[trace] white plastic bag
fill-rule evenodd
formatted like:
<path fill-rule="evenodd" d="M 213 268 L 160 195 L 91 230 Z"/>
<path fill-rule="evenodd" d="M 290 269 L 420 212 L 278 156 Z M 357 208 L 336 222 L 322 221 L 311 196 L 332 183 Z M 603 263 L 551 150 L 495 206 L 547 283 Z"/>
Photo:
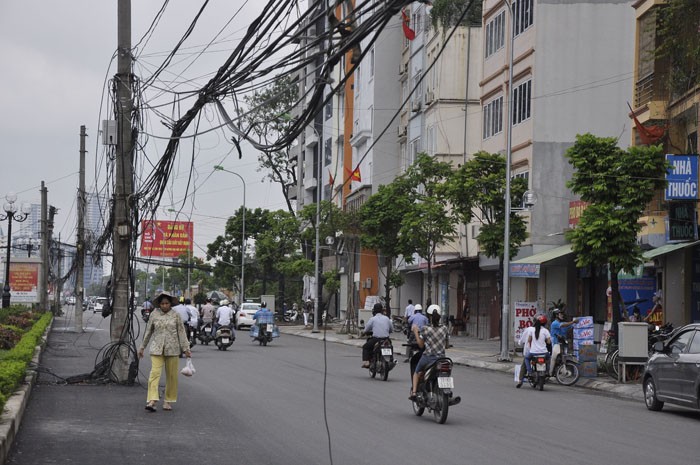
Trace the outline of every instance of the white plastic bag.
<path fill-rule="evenodd" d="M 516 383 L 520 382 L 520 376 L 521 364 L 516 364 L 514 367 L 514 380 Z"/>
<path fill-rule="evenodd" d="M 187 358 L 185 367 L 181 370 L 181 374 L 185 376 L 189 377 L 193 376 L 196 371 L 192 362 L 192 358 Z"/>

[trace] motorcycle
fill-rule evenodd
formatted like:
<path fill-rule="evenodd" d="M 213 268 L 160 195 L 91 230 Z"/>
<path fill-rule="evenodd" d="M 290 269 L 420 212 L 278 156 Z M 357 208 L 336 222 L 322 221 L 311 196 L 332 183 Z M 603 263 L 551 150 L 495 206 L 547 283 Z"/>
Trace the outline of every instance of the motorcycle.
<path fill-rule="evenodd" d="M 412 332 L 408 333 L 407 341 L 404 345 L 403 343 L 402 346 L 406 347 L 406 357 L 407 357 L 406 361 L 410 361 L 415 353 L 421 350 L 416 341 L 415 336 Z"/>
<path fill-rule="evenodd" d="M 396 361 L 393 357 L 393 346 L 390 338 L 383 338 L 376 342 L 371 353 L 369 364 L 369 373 L 371 378 L 375 378 L 378 373 L 384 381 L 387 381 L 389 373 L 396 365 Z"/>
<path fill-rule="evenodd" d="M 221 325 L 223 326 L 218 327 L 216 332 L 215 339 L 215 344 L 219 350 L 225 350 L 233 344 L 235 337 L 230 327 L 225 325 Z"/>
<path fill-rule="evenodd" d="M 288 322 L 296 322 L 301 316 L 297 309 L 291 308 L 293 309 L 288 309 L 284 312 L 283 317 L 283 321 Z"/>
<path fill-rule="evenodd" d="M 527 377 L 528 381 L 533 388 L 543 391 L 546 380 L 548 376 L 546 359 L 545 355 L 535 355 L 530 359 L 531 369 L 531 373 Z"/>
<path fill-rule="evenodd" d="M 568 342 L 560 337 L 559 336 L 561 350 L 553 362 L 553 367 L 552 372 L 560 385 L 570 386 L 576 383 L 580 379 L 579 367 L 579 362 L 574 356 L 569 354 L 568 349 Z"/>
<path fill-rule="evenodd" d="M 269 343 L 275 338 L 279 336 L 279 331 L 277 327 L 272 323 L 265 323 L 261 324 L 256 324 L 251 327 L 250 334 L 254 341 L 258 341 L 260 345 L 265 346 Z"/>
<path fill-rule="evenodd" d="M 422 416 L 426 408 L 433 413 L 435 421 L 440 424 L 444 424 L 447 418 L 450 406 L 456 405 L 461 402 L 461 397 L 453 395 L 454 381 L 451 374 L 453 363 L 451 359 L 446 357 L 442 357 L 427 367 L 421 380 L 418 385 L 415 398 L 412 402 L 413 411 L 416 416 Z M 411 377 L 415 371 L 415 368 L 423 352 L 418 350 L 413 356 L 411 360 Z"/>
<path fill-rule="evenodd" d="M 392 329 L 394 333 L 403 333 L 404 335 L 408 335 L 408 325 L 404 321 L 403 317 L 395 315 L 392 315 L 391 320 L 392 318 Z"/>
<path fill-rule="evenodd" d="M 196 337 L 201 343 L 207 345 L 216 339 L 211 334 L 213 323 L 209 322 L 204 324 L 200 327 Z"/>
<path fill-rule="evenodd" d="M 143 321 L 147 323 L 149 320 L 150 314 L 152 310 L 153 309 L 142 308 L 141 311 L 141 313 Z"/>
<path fill-rule="evenodd" d="M 656 342 L 661 342 L 665 341 L 670 337 L 674 330 L 673 324 L 671 322 L 667 322 L 667 323 L 661 326 L 649 326 L 648 341 L 648 348 L 650 356 L 653 352 L 653 347 Z"/>

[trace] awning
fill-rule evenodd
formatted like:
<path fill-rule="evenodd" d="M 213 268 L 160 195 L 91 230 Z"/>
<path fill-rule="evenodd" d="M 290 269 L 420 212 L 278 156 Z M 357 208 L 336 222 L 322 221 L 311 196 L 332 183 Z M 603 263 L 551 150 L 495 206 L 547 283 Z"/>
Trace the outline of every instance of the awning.
<path fill-rule="evenodd" d="M 695 241 L 693 242 L 687 242 L 667 244 L 647 251 L 643 253 L 643 257 L 646 261 L 654 258 L 671 252 L 689 247 L 700 244 L 700 241 Z"/>
<path fill-rule="evenodd" d="M 538 278 L 540 273 L 540 266 L 544 263 L 560 258 L 573 253 L 571 243 L 560 247 L 553 248 L 537 254 L 511 262 L 510 267 L 510 277 Z"/>

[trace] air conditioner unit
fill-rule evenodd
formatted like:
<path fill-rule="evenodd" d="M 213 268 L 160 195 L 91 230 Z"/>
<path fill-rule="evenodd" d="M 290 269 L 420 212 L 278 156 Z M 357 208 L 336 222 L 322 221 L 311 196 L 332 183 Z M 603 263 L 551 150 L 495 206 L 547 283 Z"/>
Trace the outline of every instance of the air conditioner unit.
<path fill-rule="evenodd" d="M 402 65 L 404 70 L 404 71 L 402 72 L 407 73 L 409 68 L 409 63 L 407 62 Z"/>
<path fill-rule="evenodd" d="M 407 132 L 407 126 L 405 125 L 399 125 L 398 128 L 398 136 L 401 137 L 406 136 Z"/>
<path fill-rule="evenodd" d="M 433 102 L 434 98 L 434 92 L 429 90 L 428 92 L 427 90 L 425 97 L 425 101 L 426 105 L 428 105 Z"/>
<path fill-rule="evenodd" d="M 411 108 L 413 112 L 417 112 L 421 110 L 421 101 L 419 100 L 414 100 L 412 103 Z"/>
<path fill-rule="evenodd" d="M 364 282 L 363 283 L 363 288 L 366 289 L 370 289 L 372 286 L 372 278 L 366 278 Z"/>

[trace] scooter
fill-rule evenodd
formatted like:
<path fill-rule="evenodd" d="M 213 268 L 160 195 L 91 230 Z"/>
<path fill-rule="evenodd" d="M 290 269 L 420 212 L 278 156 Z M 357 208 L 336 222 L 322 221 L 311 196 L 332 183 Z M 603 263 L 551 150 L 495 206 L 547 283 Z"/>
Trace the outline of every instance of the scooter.
<path fill-rule="evenodd" d="M 259 345 L 265 346 L 269 343 L 275 338 L 279 336 L 279 331 L 277 327 L 272 323 L 265 323 L 261 324 L 256 324 L 251 327 L 250 334 L 254 341 L 259 342 Z"/>
<path fill-rule="evenodd" d="M 531 372 L 527 377 L 528 381 L 533 388 L 543 391 L 546 380 L 548 376 L 547 369 L 547 361 L 545 355 L 535 355 L 530 358 Z"/>
<path fill-rule="evenodd" d="M 212 321 L 202 325 L 199 329 L 197 335 L 197 339 L 203 344 L 207 345 L 211 342 L 215 340 L 211 333 L 213 325 Z"/>
<path fill-rule="evenodd" d="M 579 379 L 580 375 L 578 366 L 579 366 L 578 360 L 568 352 L 568 342 L 560 336 L 559 338 L 560 348 L 560 352 L 552 363 L 553 363 L 552 372 L 560 385 L 570 386 L 576 383 Z"/>
<path fill-rule="evenodd" d="M 461 397 L 453 395 L 454 380 L 451 374 L 453 363 L 451 359 L 446 357 L 441 357 L 432 364 L 427 367 L 421 380 L 418 385 L 415 398 L 412 402 L 413 411 L 416 416 L 421 416 L 424 412 L 426 408 L 433 413 L 435 421 L 440 424 L 444 424 L 447 418 L 450 406 L 456 405 L 461 402 Z M 422 355 L 423 351 L 417 351 L 411 359 L 411 378 Z"/>
<path fill-rule="evenodd" d="M 384 338 L 374 344 L 369 363 L 369 373 L 371 378 L 375 378 L 378 373 L 384 381 L 387 381 L 389 373 L 396 365 L 396 361 L 393 357 L 393 346 L 390 338 Z"/>
<path fill-rule="evenodd" d="M 295 322 L 299 319 L 301 315 L 299 313 L 297 309 L 291 308 L 293 309 L 288 309 L 284 312 L 283 317 L 283 321 L 288 322 Z"/>
<path fill-rule="evenodd" d="M 152 310 L 153 309 L 142 308 L 141 311 L 141 313 L 143 321 L 147 323 L 149 320 L 150 314 Z"/>
<path fill-rule="evenodd" d="M 235 337 L 230 327 L 225 325 L 223 325 L 217 328 L 215 339 L 215 344 L 219 350 L 225 350 L 233 344 Z"/>

